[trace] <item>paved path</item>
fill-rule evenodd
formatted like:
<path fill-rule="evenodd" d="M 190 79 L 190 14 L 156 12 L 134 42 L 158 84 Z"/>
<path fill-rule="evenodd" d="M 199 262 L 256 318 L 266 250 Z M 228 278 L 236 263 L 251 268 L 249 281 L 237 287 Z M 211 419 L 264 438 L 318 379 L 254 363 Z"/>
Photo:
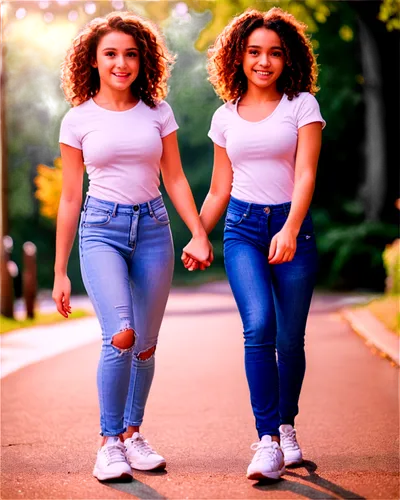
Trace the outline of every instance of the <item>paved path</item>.
<path fill-rule="evenodd" d="M 158 345 L 156 375 L 149 401 L 143 431 L 153 445 L 167 458 L 168 467 L 165 473 L 135 472 L 135 481 L 129 484 L 102 485 L 90 476 L 97 443 L 98 414 L 95 377 L 100 342 L 90 337 L 96 323 L 91 319 L 86 320 L 87 333 L 83 322 L 70 322 L 71 335 L 81 339 L 79 346 L 69 345 L 62 354 L 44 356 L 42 360 L 10 372 L 2 380 L 2 430 L 1 499 L 112 499 L 116 498 L 165 499 L 289 499 L 293 498 L 328 499 L 399 499 L 399 470 L 398 369 L 371 351 L 336 311 L 344 305 L 341 297 L 316 295 L 307 327 L 307 370 L 297 423 L 299 438 L 307 459 L 303 467 L 291 470 L 279 483 L 267 485 L 246 480 L 245 471 L 252 454 L 249 445 L 256 440 L 243 365 L 243 351 L 240 320 L 231 295 L 226 287 L 216 286 L 199 293 L 174 292 L 169 302 Z M 11 358 L 12 340 L 6 351 Z M 55 330 L 53 344 L 58 345 Z M 28 350 L 35 350 L 32 342 Z"/>

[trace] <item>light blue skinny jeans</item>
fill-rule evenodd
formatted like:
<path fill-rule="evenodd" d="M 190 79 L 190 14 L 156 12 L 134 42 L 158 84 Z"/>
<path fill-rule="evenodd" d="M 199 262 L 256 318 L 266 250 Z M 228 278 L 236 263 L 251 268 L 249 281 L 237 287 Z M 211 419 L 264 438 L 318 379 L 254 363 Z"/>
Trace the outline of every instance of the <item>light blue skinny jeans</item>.
<path fill-rule="evenodd" d="M 156 346 L 159 332 L 171 286 L 174 263 L 174 252 L 168 214 L 161 196 L 148 202 L 135 205 L 127 205 L 110 202 L 88 196 L 85 201 L 79 228 L 80 258 L 82 278 L 87 292 L 92 302 L 102 329 L 102 346 L 97 375 L 97 381 L 100 411 L 100 433 L 104 436 L 115 436 L 124 432 L 128 426 L 141 426 L 143 419 L 145 407 L 154 375 L 155 363 L 154 355 L 146 359 L 139 359 L 139 355 Z M 121 349 L 112 344 L 113 336 L 128 329 L 133 329 L 135 341 L 130 349 Z"/>

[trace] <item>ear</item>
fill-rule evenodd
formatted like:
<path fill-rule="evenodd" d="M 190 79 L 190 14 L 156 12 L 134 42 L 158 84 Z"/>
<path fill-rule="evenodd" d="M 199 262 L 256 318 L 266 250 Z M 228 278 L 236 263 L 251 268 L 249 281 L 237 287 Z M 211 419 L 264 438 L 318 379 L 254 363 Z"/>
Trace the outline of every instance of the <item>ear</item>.
<path fill-rule="evenodd" d="M 96 56 L 94 56 L 92 55 L 90 59 L 91 59 L 90 64 L 91 67 L 92 65 L 92 68 L 97 68 L 98 65 L 97 62 Z"/>

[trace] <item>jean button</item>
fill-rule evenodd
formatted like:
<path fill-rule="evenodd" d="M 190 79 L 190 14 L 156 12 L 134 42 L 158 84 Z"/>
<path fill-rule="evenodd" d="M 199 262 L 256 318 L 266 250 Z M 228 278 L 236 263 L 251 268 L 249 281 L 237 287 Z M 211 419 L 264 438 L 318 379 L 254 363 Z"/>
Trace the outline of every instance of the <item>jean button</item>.
<path fill-rule="evenodd" d="M 139 205 L 134 205 L 133 209 L 136 213 L 139 209 Z"/>
<path fill-rule="evenodd" d="M 268 214 L 270 213 L 270 208 L 269 207 L 265 207 L 264 210 L 265 213 Z"/>

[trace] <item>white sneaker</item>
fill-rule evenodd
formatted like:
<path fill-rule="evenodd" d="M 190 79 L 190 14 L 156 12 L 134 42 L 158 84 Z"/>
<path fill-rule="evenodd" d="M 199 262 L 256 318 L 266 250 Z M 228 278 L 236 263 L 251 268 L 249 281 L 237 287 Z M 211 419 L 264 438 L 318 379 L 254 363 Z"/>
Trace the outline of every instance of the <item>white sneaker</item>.
<path fill-rule="evenodd" d="M 271 436 L 265 434 L 259 442 L 251 445 L 251 450 L 257 450 L 247 470 L 247 478 L 250 479 L 258 480 L 266 478 L 273 479 L 279 479 L 285 471 L 284 458 L 283 453 L 278 443 L 272 440 Z"/>
<path fill-rule="evenodd" d="M 297 441 L 296 436 L 296 431 L 292 425 L 287 424 L 279 426 L 280 436 L 280 442 L 282 450 L 284 454 L 285 465 L 288 466 L 302 463 L 303 460 L 302 451 Z"/>
<path fill-rule="evenodd" d="M 111 480 L 130 481 L 132 480 L 132 470 L 126 458 L 124 445 L 118 437 L 108 437 L 106 443 L 98 450 L 96 462 L 94 467 L 93 474 L 99 481 L 107 481 Z"/>
<path fill-rule="evenodd" d="M 135 432 L 132 437 L 125 440 L 126 457 L 132 468 L 142 470 L 151 470 L 165 468 L 166 462 L 163 457 L 155 452 L 144 438 L 139 432 Z"/>

